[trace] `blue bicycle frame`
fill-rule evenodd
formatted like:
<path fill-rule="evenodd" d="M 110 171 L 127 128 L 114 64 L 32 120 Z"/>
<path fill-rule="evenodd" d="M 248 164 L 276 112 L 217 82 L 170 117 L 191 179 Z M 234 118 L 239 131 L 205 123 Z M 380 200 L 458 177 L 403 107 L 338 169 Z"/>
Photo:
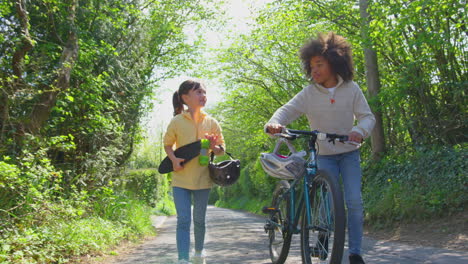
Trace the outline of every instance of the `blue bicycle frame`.
<path fill-rule="evenodd" d="M 300 229 L 297 228 L 297 224 L 301 215 L 301 210 L 303 207 L 303 203 L 305 202 L 307 226 L 311 228 L 311 207 L 309 193 L 309 189 L 312 184 L 313 178 L 316 176 L 317 170 L 316 151 L 315 144 L 311 144 L 312 139 L 309 142 L 309 155 L 307 165 L 304 176 L 294 180 L 290 185 L 290 207 L 289 218 L 292 224 L 294 225 L 290 225 L 290 230 L 295 234 L 299 233 Z M 302 189 L 303 200 L 299 200 L 299 202 L 297 209 L 295 205 L 296 199 L 296 186 L 300 180 L 303 180 Z"/>
<path fill-rule="evenodd" d="M 326 134 L 315 131 L 286 130 L 285 134 L 278 135 L 287 140 L 294 140 L 300 135 L 309 136 L 308 149 L 308 156 L 303 174 L 299 177 L 279 182 L 273 196 L 272 206 L 264 207 L 263 212 L 270 214 L 265 226 L 265 231 L 269 233 L 270 246 L 270 256 L 273 263 L 278 264 L 284 263 L 288 255 L 292 234 L 301 233 L 301 251 L 303 263 L 311 264 L 313 257 L 330 262 L 326 263 L 340 263 L 342 256 L 344 243 L 345 225 L 344 205 L 341 190 L 337 181 L 324 171 L 318 170 L 317 159 L 317 150 L 315 146 L 317 139 L 324 140 L 334 140 L 347 141 L 347 136 L 332 134 Z M 278 141 L 274 153 L 277 154 L 278 144 L 285 141 Z M 302 218 L 301 228 L 297 227 L 301 216 Z"/>

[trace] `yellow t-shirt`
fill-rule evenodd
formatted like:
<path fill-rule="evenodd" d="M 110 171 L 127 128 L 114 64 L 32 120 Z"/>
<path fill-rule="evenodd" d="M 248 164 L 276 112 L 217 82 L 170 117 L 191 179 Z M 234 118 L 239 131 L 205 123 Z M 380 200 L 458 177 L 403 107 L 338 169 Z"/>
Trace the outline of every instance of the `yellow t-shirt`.
<path fill-rule="evenodd" d="M 204 138 L 206 133 L 219 136 L 216 145 L 222 145 L 225 149 L 225 144 L 220 125 L 219 125 L 217 121 L 202 111 L 201 114 L 201 120 L 198 124 L 193 120 L 189 112 L 185 111 L 173 117 L 168 126 L 163 139 L 164 146 L 175 146 L 175 149 Z M 184 169 L 176 172 L 172 172 L 172 186 L 194 190 L 211 188 L 213 184 L 209 176 L 209 172 L 208 167 L 199 165 L 198 157 L 197 157 L 184 164 Z"/>

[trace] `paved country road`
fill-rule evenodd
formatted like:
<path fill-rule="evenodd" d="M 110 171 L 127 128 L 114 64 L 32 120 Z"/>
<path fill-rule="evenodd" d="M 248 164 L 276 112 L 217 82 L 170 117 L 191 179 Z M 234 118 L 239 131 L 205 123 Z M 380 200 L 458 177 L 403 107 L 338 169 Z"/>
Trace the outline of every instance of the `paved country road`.
<path fill-rule="evenodd" d="M 271 263 L 268 252 L 267 235 L 263 229 L 265 218 L 245 212 L 208 206 L 207 215 L 207 233 L 205 244 L 207 256 L 206 260 L 207 264 L 264 264 Z M 366 263 L 394 263 L 408 264 L 412 263 L 463 264 L 468 263 L 468 252 L 453 251 L 441 249 L 412 246 L 397 243 L 385 242 L 364 238 L 363 245 L 363 252 Z M 163 219 L 156 218 L 157 236 L 153 239 L 147 241 L 130 252 L 117 257 L 106 263 L 119 264 L 173 264 L 177 258 L 175 236 L 176 217 L 172 216 Z M 300 253 L 299 234 L 293 237 L 291 249 L 286 264 L 292 264 L 301 263 Z M 192 235 L 192 249 L 193 247 L 193 233 Z M 347 259 L 342 262 L 348 263 Z"/>

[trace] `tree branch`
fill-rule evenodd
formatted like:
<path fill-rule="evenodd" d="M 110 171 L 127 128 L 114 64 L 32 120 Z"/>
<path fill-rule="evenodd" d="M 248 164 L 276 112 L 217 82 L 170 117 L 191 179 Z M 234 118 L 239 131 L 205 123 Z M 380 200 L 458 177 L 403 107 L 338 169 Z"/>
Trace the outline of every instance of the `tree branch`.
<path fill-rule="evenodd" d="M 15 4 L 21 27 L 21 32 L 22 38 L 21 43 L 18 47 L 13 56 L 12 61 L 12 66 L 14 75 L 21 79 L 22 73 L 22 66 L 26 55 L 34 46 L 29 33 L 29 20 L 28 13 L 26 9 L 26 0 L 17 0 Z"/>

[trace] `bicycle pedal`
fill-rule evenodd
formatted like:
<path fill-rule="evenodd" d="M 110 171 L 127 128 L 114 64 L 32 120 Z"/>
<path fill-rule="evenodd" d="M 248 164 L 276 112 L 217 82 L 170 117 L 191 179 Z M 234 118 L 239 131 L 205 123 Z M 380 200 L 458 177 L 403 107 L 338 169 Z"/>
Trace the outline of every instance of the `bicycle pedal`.
<path fill-rule="evenodd" d="M 265 206 L 262 208 L 262 212 L 265 214 L 278 212 L 279 210 L 277 208 Z"/>
<path fill-rule="evenodd" d="M 275 228 L 275 226 L 270 223 L 266 223 L 264 226 L 265 233 L 266 233 L 271 230 L 274 230 Z"/>

